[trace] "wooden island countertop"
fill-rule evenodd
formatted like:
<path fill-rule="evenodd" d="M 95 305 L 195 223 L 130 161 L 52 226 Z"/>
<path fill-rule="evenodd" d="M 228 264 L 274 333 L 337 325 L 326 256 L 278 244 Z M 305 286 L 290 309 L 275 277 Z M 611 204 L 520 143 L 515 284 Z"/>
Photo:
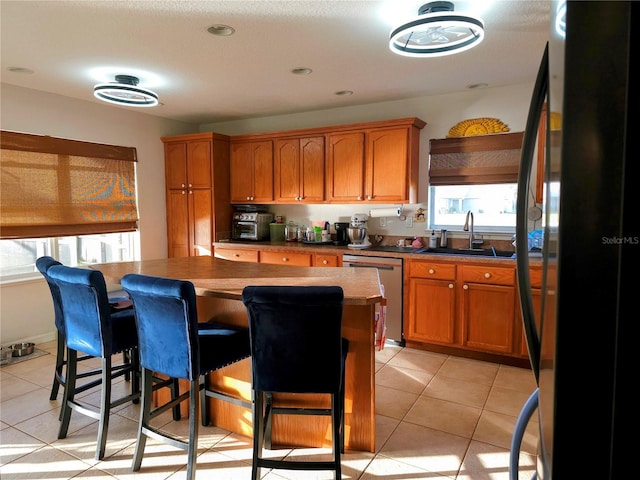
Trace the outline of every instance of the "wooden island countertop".
<path fill-rule="evenodd" d="M 196 288 L 199 322 L 213 321 L 247 326 L 247 314 L 241 299 L 243 287 L 250 285 L 339 285 L 344 290 L 343 335 L 349 342 L 346 370 L 345 427 L 345 447 L 352 450 L 375 452 L 375 369 L 374 328 L 376 304 L 383 303 L 377 271 L 373 269 L 306 267 L 228 261 L 208 256 L 190 257 L 98 264 L 90 267 L 102 272 L 108 282 L 117 284 L 125 274 L 132 273 L 191 281 Z M 274 418 L 273 441 L 275 445 L 300 446 L 329 446 L 331 442 L 331 430 L 328 417 L 278 415 Z M 212 421 L 214 425 L 248 436 L 252 436 L 251 410 L 245 407 L 209 398 Z M 250 360 L 247 359 L 210 374 L 210 380 L 220 389 L 251 401 Z M 282 404 L 328 406 L 328 396 L 316 395 L 288 395 L 276 397 Z"/>

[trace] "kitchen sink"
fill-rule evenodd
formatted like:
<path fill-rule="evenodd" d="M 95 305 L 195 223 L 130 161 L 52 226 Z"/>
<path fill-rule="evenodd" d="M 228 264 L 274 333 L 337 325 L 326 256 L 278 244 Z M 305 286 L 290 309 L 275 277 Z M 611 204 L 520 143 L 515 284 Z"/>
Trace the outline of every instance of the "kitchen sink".
<path fill-rule="evenodd" d="M 381 246 L 373 246 L 363 249 L 367 251 L 403 253 L 416 254 L 437 254 L 460 255 L 485 256 L 490 257 L 498 257 L 509 258 L 513 256 L 515 252 L 509 251 L 495 250 L 490 248 L 488 249 L 473 249 L 440 247 L 434 248 L 420 247 L 422 248 L 406 247 L 401 247 L 393 245 L 385 245 Z"/>
<path fill-rule="evenodd" d="M 514 252 L 508 251 L 496 250 L 492 248 L 488 249 L 478 249 L 438 247 L 436 248 L 423 248 L 412 250 L 410 253 L 422 254 L 420 253 L 429 254 L 438 254 L 461 255 L 483 256 L 492 257 L 504 257 L 509 258 L 514 256 Z"/>

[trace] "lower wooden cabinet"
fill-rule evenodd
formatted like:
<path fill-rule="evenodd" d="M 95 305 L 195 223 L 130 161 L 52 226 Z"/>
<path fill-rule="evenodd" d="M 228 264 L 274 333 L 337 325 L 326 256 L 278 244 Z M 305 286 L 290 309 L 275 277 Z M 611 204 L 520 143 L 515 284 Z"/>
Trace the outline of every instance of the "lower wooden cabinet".
<path fill-rule="evenodd" d="M 456 265 L 450 264 L 411 261 L 409 265 L 408 314 L 409 320 L 406 324 L 404 335 L 406 340 L 429 343 L 448 344 L 455 344 L 455 318 L 456 296 L 455 282 L 456 276 Z"/>
<path fill-rule="evenodd" d="M 462 342 L 463 346 L 499 353 L 508 354 L 514 354 L 514 333 L 516 298 L 515 285 L 515 267 L 497 267 L 481 265 L 462 265 L 461 269 L 462 291 L 461 302 Z"/>
<path fill-rule="evenodd" d="M 520 318 L 516 316 L 517 298 L 515 283 L 515 267 L 450 261 L 439 262 L 408 260 L 405 280 L 408 287 L 404 334 L 407 341 L 432 345 L 449 346 L 470 351 L 516 357 L 522 357 L 519 338 L 521 330 L 517 324 Z"/>

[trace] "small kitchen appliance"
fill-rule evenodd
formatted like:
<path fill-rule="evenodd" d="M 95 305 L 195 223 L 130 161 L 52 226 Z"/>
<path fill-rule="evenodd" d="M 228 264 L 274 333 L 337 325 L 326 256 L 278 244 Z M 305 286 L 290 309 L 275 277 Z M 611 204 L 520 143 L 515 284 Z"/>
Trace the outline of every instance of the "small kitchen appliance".
<path fill-rule="evenodd" d="M 237 211 L 233 213 L 232 222 L 232 239 L 237 240 L 251 240 L 258 241 L 269 238 L 270 234 L 269 224 L 273 221 L 273 213 Z"/>
<path fill-rule="evenodd" d="M 367 228 L 368 214 L 362 213 L 357 213 L 352 215 L 350 225 L 347 231 L 350 242 L 348 245 L 349 248 L 365 248 L 371 246 L 367 236 Z"/>
<path fill-rule="evenodd" d="M 340 245 L 346 245 L 349 243 L 348 230 L 350 223 L 348 222 L 334 222 L 334 226 L 336 233 L 336 239 L 333 244 Z"/>

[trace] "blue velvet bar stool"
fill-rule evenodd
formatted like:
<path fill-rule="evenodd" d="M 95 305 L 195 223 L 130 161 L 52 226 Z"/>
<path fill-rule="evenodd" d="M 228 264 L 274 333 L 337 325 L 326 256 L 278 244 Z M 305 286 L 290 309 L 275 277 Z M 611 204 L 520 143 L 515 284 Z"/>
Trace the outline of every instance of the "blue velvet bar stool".
<path fill-rule="evenodd" d="M 48 268 L 47 273 L 59 290 L 65 327 L 65 339 L 67 350 L 66 381 L 62 406 L 61 424 L 57 438 L 66 438 L 68 431 L 72 411 L 94 418 L 99 422 L 95 457 L 97 461 L 104 457 L 111 409 L 126 402 L 139 400 L 140 394 L 139 384 L 138 343 L 133 309 L 111 314 L 105 281 L 101 271 L 58 265 L 54 265 Z M 101 358 L 101 402 L 99 410 L 76 399 L 76 389 L 78 358 L 79 353 Z M 111 400 L 112 380 L 126 374 L 131 375 L 131 392 L 118 399 Z M 113 365 L 112 355 L 132 350 L 131 361 Z"/>
<path fill-rule="evenodd" d="M 36 267 L 45 279 L 49 288 L 52 298 L 54 310 L 54 320 L 57 331 L 56 363 L 50 396 L 50 400 L 56 400 L 61 385 L 64 389 L 66 384 L 63 370 L 67 362 L 65 353 L 66 349 L 65 338 L 65 331 L 61 299 L 59 290 L 56 284 L 49 276 L 47 272 L 50 266 L 63 264 L 49 256 L 41 256 L 36 261 Z M 131 309 L 132 305 L 128 297 L 115 297 L 109 297 L 109 302 L 113 313 L 123 310 Z M 101 377 L 95 380 L 84 383 L 76 388 L 76 394 L 87 390 L 101 383 Z M 102 368 L 98 369 L 93 369 L 83 372 L 77 374 L 76 378 L 80 379 L 95 376 L 101 374 Z M 76 358 L 78 362 L 90 359 L 95 357 L 88 355 L 81 355 Z M 125 362 L 130 362 L 129 352 L 123 352 Z M 127 301 L 130 306 L 121 307 L 127 304 Z M 133 311 L 129 314 L 133 317 Z"/>
<path fill-rule="evenodd" d="M 253 407 L 253 445 L 252 480 L 259 480 L 262 467 L 277 469 L 304 470 L 334 470 L 336 479 L 341 479 L 341 454 L 344 450 L 344 414 L 345 366 L 349 342 L 341 336 L 344 295 L 340 286 L 246 286 L 241 297 L 248 313 L 251 348 Z M 266 441 L 270 443 L 272 419 L 274 414 L 297 415 L 330 415 L 331 419 L 333 461 L 299 461 L 266 459 L 262 456 Z M 274 397 L 277 393 L 312 394 L 329 394 L 331 398 L 331 408 L 290 408 L 276 405 Z"/>
<path fill-rule="evenodd" d="M 195 288 L 191 282 L 128 273 L 122 278 L 121 285 L 133 301 L 139 342 L 140 363 L 142 370 L 142 406 L 132 468 L 133 472 L 140 470 L 147 436 L 187 451 L 187 480 L 195 478 L 198 440 L 198 416 L 201 409 L 202 425 L 208 425 L 209 419 L 206 397 L 212 397 L 248 407 L 252 404 L 240 398 L 211 390 L 208 385 L 207 374 L 248 357 L 250 353 L 248 329 L 214 323 L 198 323 Z M 151 425 L 151 420 L 167 409 L 185 400 L 189 400 L 189 436 L 187 442 L 172 436 Z M 189 381 L 189 390 L 173 400 L 152 409 L 151 380 L 154 373 Z"/>

